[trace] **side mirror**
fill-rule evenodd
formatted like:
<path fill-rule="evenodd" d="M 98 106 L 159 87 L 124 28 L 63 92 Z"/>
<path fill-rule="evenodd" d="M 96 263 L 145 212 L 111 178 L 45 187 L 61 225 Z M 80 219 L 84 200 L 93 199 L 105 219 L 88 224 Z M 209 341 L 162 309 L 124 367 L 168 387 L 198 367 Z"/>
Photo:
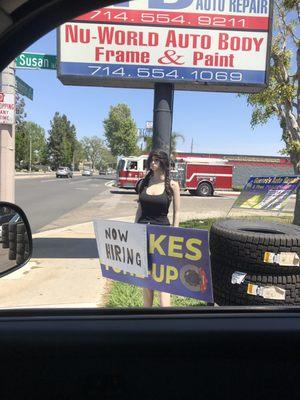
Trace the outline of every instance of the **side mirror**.
<path fill-rule="evenodd" d="M 14 204 L 5 202 L 0 202 L 0 277 L 12 272 L 26 264 L 32 256 L 32 236 L 30 226 L 26 216 L 22 209 Z"/>

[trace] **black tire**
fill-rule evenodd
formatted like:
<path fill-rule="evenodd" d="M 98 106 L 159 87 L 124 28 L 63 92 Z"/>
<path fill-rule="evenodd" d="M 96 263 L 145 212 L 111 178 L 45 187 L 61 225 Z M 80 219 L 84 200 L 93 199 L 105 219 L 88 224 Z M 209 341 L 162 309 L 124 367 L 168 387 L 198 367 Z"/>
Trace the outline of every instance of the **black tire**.
<path fill-rule="evenodd" d="M 9 229 L 8 224 L 3 224 L 2 227 L 2 248 L 9 248 Z"/>
<path fill-rule="evenodd" d="M 17 254 L 16 257 L 16 264 L 19 265 L 23 264 L 24 263 L 26 259 L 25 254 Z"/>
<path fill-rule="evenodd" d="M 9 241 L 7 240 L 3 241 L 5 240 L 2 240 L 2 248 L 4 249 L 8 249 L 9 247 Z"/>
<path fill-rule="evenodd" d="M 15 223 L 9 223 L 9 233 L 16 233 L 17 231 L 17 224 Z"/>
<path fill-rule="evenodd" d="M 213 195 L 213 188 L 211 184 L 207 182 L 203 182 L 199 184 L 195 192 L 197 196 L 208 197 Z"/>
<path fill-rule="evenodd" d="M 16 250 L 17 254 L 22 255 L 24 254 L 26 247 L 25 249 L 25 244 L 23 243 L 17 243 L 16 248 Z"/>
<path fill-rule="evenodd" d="M 18 223 L 17 226 L 17 234 L 24 234 L 26 232 L 26 228 L 24 223 Z"/>
<path fill-rule="evenodd" d="M 17 234 L 14 232 L 9 232 L 8 238 L 9 240 L 9 242 L 14 241 L 16 241 L 17 237 Z"/>
<path fill-rule="evenodd" d="M 196 194 L 196 190 L 188 190 L 190 194 L 190 195 L 195 196 Z"/>
<path fill-rule="evenodd" d="M 17 243 L 24 243 L 25 241 L 25 236 L 27 236 L 23 233 L 18 234 L 16 235 L 16 239 Z"/>
<path fill-rule="evenodd" d="M 16 241 L 9 241 L 9 249 L 15 251 L 16 251 L 17 243 Z"/>
<path fill-rule="evenodd" d="M 210 233 L 210 248 L 212 256 L 224 260 L 226 264 L 249 273 L 260 274 L 262 273 L 279 275 L 288 274 L 300 274 L 300 267 L 296 266 L 280 266 L 275 263 L 264 263 L 264 253 L 269 252 L 277 254 L 283 252 L 292 252 L 297 253 L 300 257 L 300 227 L 293 225 L 283 224 L 272 222 L 241 220 L 220 220 L 213 224 Z"/>
<path fill-rule="evenodd" d="M 15 260 L 16 258 L 16 252 L 15 250 L 11 250 L 10 248 L 9 253 L 8 257 L 9 259 L 10 260 Z"/>
<path fill-rule="evenodd" d="M 217 304 L 223 306 L 227 305 L 254 306 L 262 305 L 266 306 L 275 305 L 283 306 L 288 305 L 300 305 L 300 274 L 282 275 L 268 275 L 262 274 L 258 275 L 254 274 L 247 274 L 242 284 L 232 284 L 231 282 L 232 274 L 239 269 L 231 268 L 223 264 L 220 264 L 212 257 L 212 276 L 214 292 L 214 299 Z M 255 284 L 261 287 L 270 286 L 275 286 L 285 290 L 285 299 L 283 300 L 266 299 L 260 296 L 248 294 L 247 289 L 249 283 Z"/>

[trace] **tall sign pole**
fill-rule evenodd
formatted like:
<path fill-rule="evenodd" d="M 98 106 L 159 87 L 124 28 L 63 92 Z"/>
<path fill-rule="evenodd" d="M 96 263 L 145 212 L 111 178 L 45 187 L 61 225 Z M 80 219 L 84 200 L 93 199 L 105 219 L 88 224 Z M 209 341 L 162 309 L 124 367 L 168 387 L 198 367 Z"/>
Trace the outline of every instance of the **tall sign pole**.
<path fill-rule="evenodd" d="M 15 184 L 14 180 L 15 176 L 15 62 L 11 62 L 0 74 L 0 200 L 15 203 Z"/>
<path fill-rule="evenodd" d="M 153 122 L 153 142 L 152 149 L 155 150 L 159 149 L 164 151 L 170 156 L 170 147 L 172 126 L 173 110 L 173 94 L 174 96 L 173 84 L 167 83 L 156 83 L 154 90 L 154 99 Z"/>

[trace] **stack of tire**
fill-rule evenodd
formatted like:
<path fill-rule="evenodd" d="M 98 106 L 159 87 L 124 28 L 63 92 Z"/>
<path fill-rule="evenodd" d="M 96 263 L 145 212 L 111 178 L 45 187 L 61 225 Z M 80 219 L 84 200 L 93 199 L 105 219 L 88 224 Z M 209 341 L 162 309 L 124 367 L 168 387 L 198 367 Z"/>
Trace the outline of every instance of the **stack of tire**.
<path fill-rule="evenodd" d="M 288 253 L 300 256 L 300 226 L 262 221 L 252 221 L 245 219 L 228 220 L 215 221 L 210 232 L 210 243 L 212 275 L 215 302 L 219 305 L 300 305 L 300 266 L 294 262 L 284 266 L 280 265 L 275 257 L 266 263 L 265 254 L 272 253 L 278 255 L 282 253 Z M 284 299 L 266 298 L 260 294 L 249 292 L 249 287 L 258 288 L 262 291 L 269 288 L 279 288 L 284 294 Z M 243 278 L 237 282 L 233 277 L 237 274 Z"/>
<path fill-rule="evenodd" d="M 26 261 L 29 257 L 29 240 L 25 224 L 22 222 L 17 223 L 7 223 L 2 225 L 2 248 L 10 249 L 8 255 L 9 260 L 16 260 L 16 264 L 19 265 Z"/>

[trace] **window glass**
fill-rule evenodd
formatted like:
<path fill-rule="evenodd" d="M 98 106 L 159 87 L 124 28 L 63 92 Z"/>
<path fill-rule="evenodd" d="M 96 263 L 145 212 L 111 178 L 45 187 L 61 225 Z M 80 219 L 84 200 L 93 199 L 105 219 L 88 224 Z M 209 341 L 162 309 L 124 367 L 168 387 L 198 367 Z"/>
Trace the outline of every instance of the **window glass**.
<path fill-rule="evenodd" d="M 89 52 L 91 30 L 76 32 L 69 24 L 65 38 L 79 46 L 73 56 L 86 53 L 87 65 L 78 65 L 76 81 L 62 83 L 49 60 L 58 55 L 56 31 L 52 31 L 26 49 L 17 62 L 16 77 L 24 82 L 16 98 L 15 186 L 16 200 L 28 216 L 33 235 L 34 252 L 31 261 L 16 274 L 2 281 L 1 304 L 5 307 L 27 306 L 110 307 L 138 307 L 155 305 L 183 307 L 215 305 L 250 306 L 291 306 L 300 304 L 298 285 L 300 278 L 300 213 L 297 204 L 300 159 L 294 139 L 292 145 L 285 126 L 296 126 L 296 109 L 288 121 L 278 120 L 278 87 L 273 74 L 269 93 L 237 95 L 233 89 L 227 92 L 175 90 L 169 160 L 161 153 L 157 153 L 145 180 L 148 153 L 152 150 L 152 126 L 154 102 L 154 91 L 149 82 L 144 88 L 114 87 L 92 86 L 80 75 L 85 67 L 91 76 L 110 73 L 121 80 L 128 71 L 124 66 L 129 58 L 136 69 L 138 78 L 164 82 L 166 77 L 185 80 L 183 63 L 186 57 L 198 64 L 191 72 L 195 81 L 218 79 L 222 84 L 226 79 L 237 80 L 249 72 L 251 79 L 257 77 L 246 69 L 246 58 L 260 62 L 261 58 L 250 57 L 247 52 L 267 45 L 264 29 L 247 28 L 242 40 L 237 36 L 227 43 L 235 25 L 227 30 L 222 24 L 242 24 L 237 31 L 246 30 L 245 24 L 255 21 L 250 16 L 217 20 L 208 12 L 195 20 L 200 25 L 215 24 L 221 31 L 213 34 L 210 26 L 199 39 L 192 28 L 183 28 L 181 10 L 171 22 L 169 13 L 152 13 L 141 14 L 148 27 L 147 34 L 136 35 L 127 22 L 114 37 L 110 21 L 99 22 L 100 10 L 89 14 L 103 40 L 131 40 L 134 48 L 136 39 L 140 43 L 135 53 L 125 53 L 125 44 L 116 55 L 112 47 L 104 56 L 100 45 L 95 52 Z M 146 59 L 155 46 L 163 28 L 156 24 L 166 24 L 169 49 L 160 58 L 161 67 L 152 69 Z M 292 34 L 282 42 L 276 29 L 274 33 L 285 52 L 283 44 L 287 42 L 290 68 L 284 76 L 295 76 L 296 53 Z M 106 258 L 136 268 L 134 279 L 126 280 L 131 273 L 115 265 L 113 270 L 106 268 L 101 251 L 102 243 Z M 17 233 L 13 226 L 10 236 L 1 236 L 1 245 L 11 242 L 11 253 L 22 250 L 22 242 L 17 247 Z M 217 53 L 209 43 L 215 36 L 219 38 L 219 45 L 229 49 Z M 125 225 L 104 228 L 99 221 L 111 221 Z M 283 17 L 288 21 L 297 17 L 293 10 Z M 89 60 L 88 53 L 98 57 L 97 63 Z M 123 12 L 117 15 L 120 22 L 127 16 Z M 65 69 L 73 68 L 71 61 L 66 61 Z M 115 18 L 113 13 L 106 11 L 106 18 Z M 242 62 L 242 67 L 236 72 L 235 63 Z M 294 93 L 288 84 L 284 93 Z M 184 32 L 177 33 L 178 23 Z M 265 23 L 264 15 L 257 23 Z M 270 59 L 273 67 L 277 59 Z"/>

